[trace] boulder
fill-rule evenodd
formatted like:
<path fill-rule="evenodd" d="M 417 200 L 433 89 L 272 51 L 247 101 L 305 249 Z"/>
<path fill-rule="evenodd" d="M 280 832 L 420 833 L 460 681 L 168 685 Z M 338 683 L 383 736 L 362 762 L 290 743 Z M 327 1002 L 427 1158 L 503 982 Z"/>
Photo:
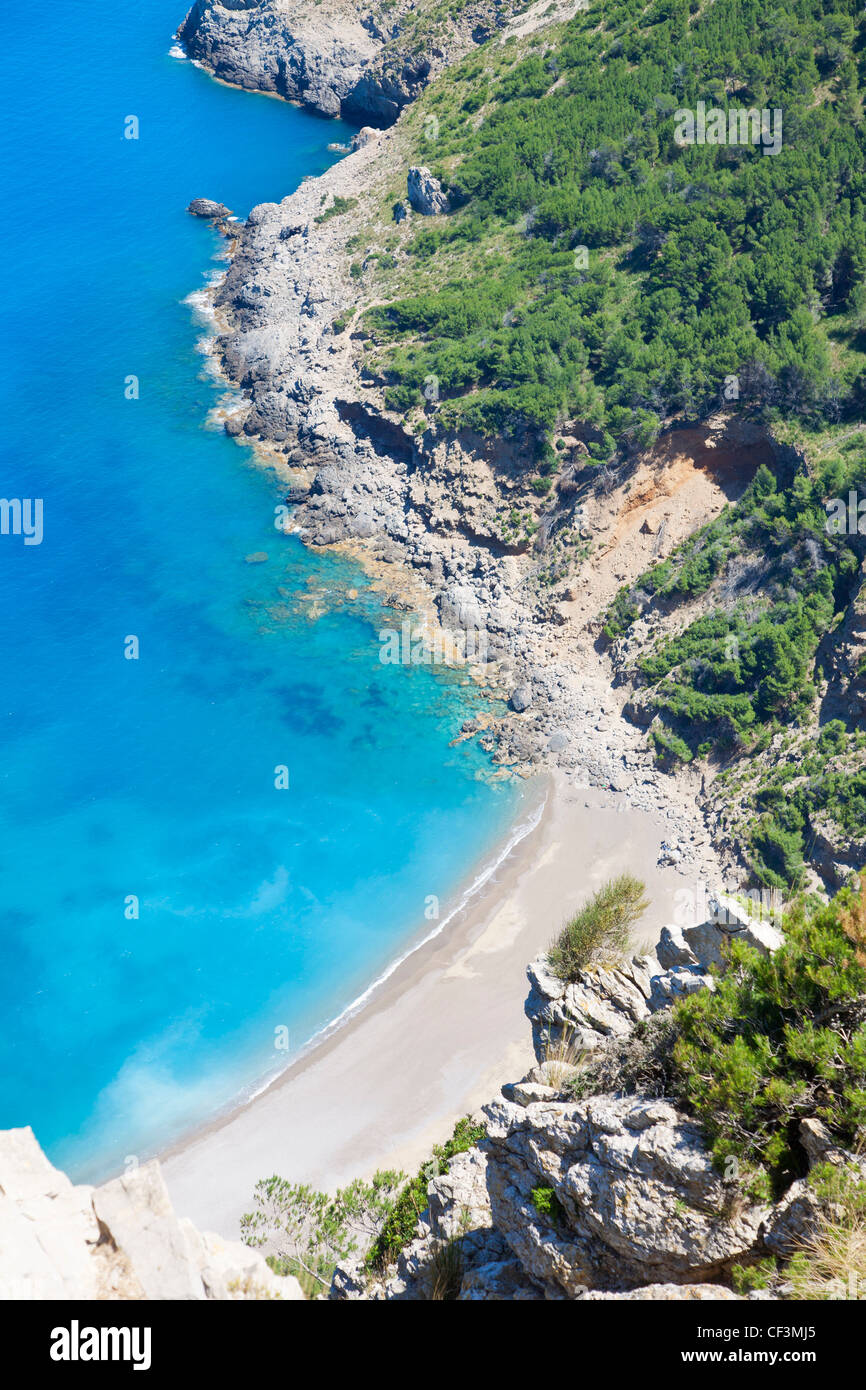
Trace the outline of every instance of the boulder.
<path fill-rule="evenodd" d="M 483 613 L 474 589 L 468 585 L 452 582 L 440 595 L 438 600 L 440 620 L 443 628 L 454 630 L 479 630 L 483 625 Z"/>
<path fill-rule="evenodd" d="M 432 216 L 439 215 L 449 212 L 449 200 L 439 181 L 434 177 L 429 169 L 423 166 L 411 166 L 408 171 L 407 184 L 408 198 L 412 208 L 423 215 Z"/>
<path fill-rule="evenodd" d="M 231 215 L 231 209 L 219 202 L 204 198 L 196 198 L 191 201 L 187 209 L 188 213 L 198 218 L 221 220 Z"/>
<path fill-rule="evenodd" d="M 755 917 L 735 899 L 726 895 L 720 895 L 710 901 L 710 915 L 705 922 L 683 928 L 682 935 L 688 947 L 694 954 L 703 969 L 708 969 L 712 964 L 724 970 L 726 962 L 725 945 L 736 938 L 766 956 L 779 948 L 784 939 L 781 932 L 769 921 Z"/>
<path fill-rule="evenodd" d="M 525 683 L 515 688 L 511 695 L 510 700 L 511 707 L 518 713 L 522 713 L 532 704 L 533 696 L 532 688 L 529 684 Z"/>
<path fill-rule="evenodd" d="M 303 1300 L 304 1294 L 295 1278 L 275 1276 L 258 1250 L 195 1229 L 191 1222 L 176 1218 L 158 1163 L 154 1160 L 98 1187 L 77 1186 L 50 1164 L 29 1128 L 0 1131 L 0 1299 L 73 1300 L 135 1299 L 139 1300 L 270 1299 Z"/>
<path fill-rule="evenodd" d="M 699 964 L 698 958 L 685 939 L 682 929 L 677 925 L 672 925 L 663 926 L 656 952 L 660 964 L 669 969 L 682 966 L 695 967 Z"/>

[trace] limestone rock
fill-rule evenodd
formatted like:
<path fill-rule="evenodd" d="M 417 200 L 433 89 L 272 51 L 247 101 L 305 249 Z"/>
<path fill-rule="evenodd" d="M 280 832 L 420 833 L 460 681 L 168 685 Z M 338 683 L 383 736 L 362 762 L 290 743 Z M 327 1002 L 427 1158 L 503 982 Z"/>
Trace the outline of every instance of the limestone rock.
<path fill-rule="evenodd" d="M 188 213 L 199 218 L 221 220 L 231 215 L 231 210 L 223 204 L 206 198 L 196 198 L 191 201 L 187 209 Z"/>
<path fill-rule="evenodd" d="M 486 1107 L 488 1183 L 493 1221 L 530 1277 L 555 1294 L 579 1297 L 590 1287 L 637 1287 L 651 1283 L 707 1283 L 758 1247 L 766 1207 L 738 1208 L 715 1169 L 699 1129 L 668 1102 L 605 1096 L 575 1103 L 544 1103 L 522 1108 L 501 1100 Z M 537 1211 L 531 1197 L 536 1187 L 553 1187 L 562 1214 L 555 1220 Z"/>
<path fill-rule="evenodd" d="M 664 1301 L 743 1301 L 731 1289 L 723 1285 L 707 1283 L 685 1285 L 677 1284 L 654 1284 L 628 1291 L 615 1292 L 594 1290 L 584 1294 L 584 1300 Z"/>
<path fill-rule="evenodd" d="M 815 1192 L 806 1179 L 797 1179 L 769 1214 L 762 1234 L 764 1245 L 772 1254 L 789 1259 L 813 1231 L 821 1211 L 821 1204 Z"/>
<path fill-rule="evenodd" d="M 306 0 L 196 0 L 177 33 L 187 52 L 223 80 L 250 89 L 274 93 L 330 116 L 341 115 L 385 126 L 393 124 L 402 108 L 421 93 L 433 76 L 507 23 L 510 12 L 519 6 L 500 0 L 468 0 L 421 54 L 415 49 L 415 31 L 405 23 L 414 10 L 411 2 L 400 0 L 386 8 L 375 4 L 367 14 L 341 0 L 320 0 L 313 6 Z"/>
<path fill-rule="evenodd" d="M 511 707 L 518 713 L 522 713 L 532 704 L 533 694 L 531 686 L 524 683 L 515 688 L 511 695 L 510 700 Z"/>
<path fill-rule="evenodd" d="M 479 629 L 482 625 L 483 617 L 477 597 L 473 589 L 464 584 L 454 583 L 445 588 L 439 598 L 439 610 L 441 623 L 444 628 L 452 630 L 466 630 Z"/>
<path fill-rule="evenodd" d="M 157 1163 L 150 1162 L 97 1188 L 93 1194 L 93 1210 L 100 1225 L 135 1270 L 145 1298 L 194 1299 L 202 1297 L 201 1279 L 190 1257 L 189 1246 L 175 1215 Z"/>
<path fill-rule="evenodd" d="M 407 184 L 408 199 L 412 207 L 422 215 L 433 216 L 448 213 L 450 206 L 449 199 L 439 182 L 425 166 L 411 166 L 408 171 Z"/>
<path fill-rule="evenodd" d="M 475 1267 L 465 1274 L 457 1301 L 537 1301 L 544 1298 L 544 1294 L 529 1281 L 519 1261 L 511 1258 L 492 1262 Z"/>
<path fill-rule="evenodd" d="M 726 960 L 723 948 L 726 942 L 736 939 L 766 955 L 778 949 L 784 939 L 781 932 L 769 922 L 755 917 L 735 899 L 726 895 L 719 895 L 710 902 L 710 915 L 707 921 L 683 929 L 682 936 L 705 970 L 712 964 L 724 969 Z"/>
<path fill-rule="evenodd" d="M 30 1128 L 0 1131 L 0 1298 L 49 1300 L 162 1299 L 194 1300 L 279 1298 L 299 1301 L 304 1296 L 296 1279 L 275 1276 L 258 1250 L 197 1230 L 189 1221 L 176 1218 L 157 1162 L 152 1161 L 99 1187 L 76 1186 L 47 1160 Z"/>
<path fill-rule="evenodd" d="M 573 1054 L 594 1050 L 607 1037 L 628 1035 L 636 1023 L 646 1019 L 659 1008 L 666 1007 L 677 994 L 688 992 L 684 980 L 671 983 L 678 971 L 663 972 L 653 956 L 636 956 L 617 964 L 588 966 L 573 983 L 567 984 L 552 974 L 546 954 L 533 960 L 527 971 L 531 989 L 524 1008 L 532 1024 L 534 1049 L 540 1062 L 545 1062 L 550 1052 L 562 1044 Z"/>
<path fill-rule="evenodd" d="M 695 967 L 699 964 L 698 958 L 685 939 L 682 929 L 676 925 L 666 925 L 662 929 L 659 943 L 655 951 L 660 964 L 666 968 L 674 968 L 682 966 Z"/>

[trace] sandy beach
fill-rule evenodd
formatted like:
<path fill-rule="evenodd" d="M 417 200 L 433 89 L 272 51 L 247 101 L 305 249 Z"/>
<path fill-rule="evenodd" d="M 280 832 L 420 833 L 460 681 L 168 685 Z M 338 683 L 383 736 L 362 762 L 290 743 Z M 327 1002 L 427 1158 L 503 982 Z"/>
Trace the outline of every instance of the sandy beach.
<path fill-rule="evenodd" d="M 553 774 L 540 823 L 517 846 L 467 908 L 437 937 L 411 954 L 372 996 L 362 1011 L 286 1071 L 264 1093 L 160 1155 L 175 1210 L 202 1228 L 236 1238 L 240 1215 L 250 1208 L 255 1181 L 273 1174 L 330 1189 L 382 1167 L 414 1168 L 451 1130 L 456 1119 L 493 1097 L 504 1082 L 519 1079 L 533 1064 L 529 1027 L 522 1010 L 527 993 L 526 964 L 548 943 L 565 916 L 612 874 L 629 870 L 646 881 L 651 903 L 635 945 L 651 944 L 676 911 L 676 891 L 692 885 L 678 869 L 657 867 L 658 848 L 669 829 L 660 817 L 629 808 L 623 796 L 575 787 L 563 774 Z"/>

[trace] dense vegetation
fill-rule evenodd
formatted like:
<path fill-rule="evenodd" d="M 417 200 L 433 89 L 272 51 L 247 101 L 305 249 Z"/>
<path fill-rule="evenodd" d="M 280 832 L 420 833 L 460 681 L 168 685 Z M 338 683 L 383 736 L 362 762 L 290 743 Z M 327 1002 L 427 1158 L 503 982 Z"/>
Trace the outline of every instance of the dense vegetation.
<path fill-rule="evenodd" d="M 866 239 L 864 157 L 858 80 L 863 64 L 863 15 L 852 0 L 794 0 L 784 8 L 743 0 L 595 1 L 566 26 L 535 36 L 528 46 L 490 43 L 429 90 L 414 113 L 418 156 L 450 184 L 455 212 L 419 227 L 409 250 L 426 265 L 428 286 L 369 312 L 368 324 L 386 351 L 390 405 L 402 411 L 422 402 L 423 383 L 436 376 L 442 421 L 505 433 L 531 426 L 542 471 L 557 467 L 549 436 L 566 419 L 592 424 L 596 459 L 649 442 L 671 416 L 697 417 L 720 401 L 738 400 L 740 408 L 822 422 L 859 410 L 866 381 L 860 336 L 865 308 Z M 675 113 L 700 101 L 711 107 L 782 110 L 783 142 L 776 156 L 750 144 L 677 144 Z"/>
<path fill-rule="evenodd" d="M 842 1146 L 855 1144 L 866 1126 L 866 877 L 861 890 L 845 889 L 830 903 L 810 912 L 800 904 L 784 919 L 785 943 L 771 956 L 762 956 L 734 940 L 727 969 L 713 992 L 704 990 L 675 1006 L 671 1091 L 703 1123 L 722 1171 L 731 1157 L 759 1176 L 758 1191 L 778 1193 L 804 1170 L 804 1155 L 798 1144 L 799 1121 L 810 1116 L 821 1119 Z"/>

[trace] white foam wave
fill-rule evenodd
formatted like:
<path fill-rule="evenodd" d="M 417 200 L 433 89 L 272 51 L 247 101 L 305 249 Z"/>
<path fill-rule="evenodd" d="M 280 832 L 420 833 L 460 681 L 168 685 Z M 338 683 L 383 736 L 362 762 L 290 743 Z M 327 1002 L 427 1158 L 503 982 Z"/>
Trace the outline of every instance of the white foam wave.
<path fill-rule="evenodd" d="M 252 1101 L 265 1092 L 289 1066 L 293 1066 L 314 1048 L 347 1023 L 361 1011 L 376 991 L 417 951 L 441 934 L 451 921 L 468 906 L 472 899 L 491 879 L 516 848 L 540 823 L 547 801 L 546 796 L 525 820 L 517 824 L 502 848 L 482 869 L 444 918 L 426 935 L 393 960 L 379 976 L 354 1000 L 332 1020 L 314 1033 L 289 1061 L 283 1064 L 273 1073 L 249 1089 L 242 1098 L 247 1102 Z"/>

